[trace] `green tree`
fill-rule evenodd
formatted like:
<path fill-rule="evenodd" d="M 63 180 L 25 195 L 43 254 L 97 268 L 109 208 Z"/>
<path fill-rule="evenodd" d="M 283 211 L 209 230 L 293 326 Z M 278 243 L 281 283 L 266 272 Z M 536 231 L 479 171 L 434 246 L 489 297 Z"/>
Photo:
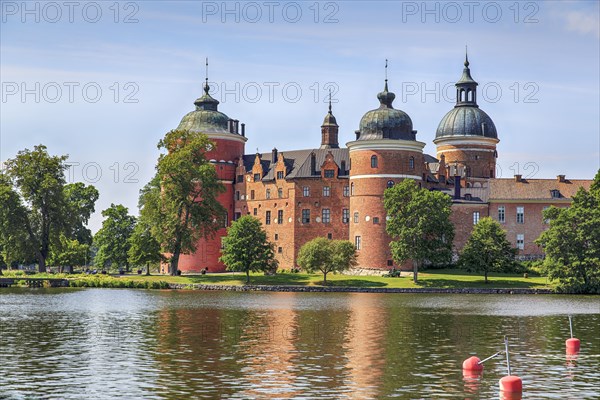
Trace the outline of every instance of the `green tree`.
<path fill-rule="evenodd" d="M 600 172 L 599 170 L 589 191 L 582 188 L 573 197 L 573 201 L 570 207 L 566 208 L 551 207 L 544 212 L 544 218 L 549 220 L 550 224 L 549 229 L 541 234 L 536 243 L 542 246 L 546 254 L 544 265 L 550 279 L 559 280 L 562 290 L 571 292 L 590 293 L 600 293 Z"/>
<path fill-rule="evenodd" d="M 356 264 L 356 251 L 354 246 L 351 242 L 344 240 L 329 240 L 320 236 L 304 244 L 300 249 L 297 260 L 297 264 L 306 271 L 311 273 L 318 270 L 323 274 L 325 284 L 328 272 L 340 272 L 345 270 Z"/>
<path fill-rule="evenodd" d="M 0 170 L 0 257 L 5 265 L 10 268 L 11 264 L 27 258 L 27 255 L 31 255 L 26 245 L 29 238 L 23 228 L 25 226 L 26 210 L 22 203 L 20 196 L 14 189 L 9 177 Z M 0 275 L 3 273 L 0 267 Z"/>
<path fill-rule="evenodd" d="M 516 249 L 512 248 L 510 243 L 506 237 L 506 233 L 498 222 L 489 217 L 484 217 L 475 226 L 468 240 L 463 249 L 458 262 L 460 267 L 470 272 L 483 272 L 486 285 L 488 282 L 488 273 L 505 271 L 514 269 L 516 263 L 515 261 Z"/>
<path fill-rule="evenodd" d="M 91 215 L 95 210 L 95 204 L 99 196 L 98 190 L 92 185 L 86 185 L 80 182 L 65 185 L 64 192 L 66 204 L 65 229 L 67 238 L 74 239 L 83 244 L 91 245 L 93 237 L 91 232 L 86 226 Z"/>
<path fill-rule="evenodd" d="M 81 266 L 86 264 L 90 248 L 90 244 L 81 243 L 76 239 L 69 239 L 63 234 L 60 238 L 60 246 L 52 246 L 48 260 L 48 264 L 50 265 L 59 267 L 59 272 L 63 272 L 63 267 L 68 267 Z"/>
<path fill-rule="evenodd" d="M 158 148 L 168 151 L 159 157 L 156 176 L 141 190 L 140 207 L 140 215 L 150 224 L 152 234 L 161 244 L 162 250 L 170 255 L 170 274 L 177 275 L 179 255 L 193 253 L 200 238 L 213 237 L 216 231 L 223 226 L 226 211 L 218 201 L 216 197 L 226 189 L 220 181 L 214 166 L 206 159 L 205 154 L 215 146 L 206 135 L 196 132 L 175 130 L 168 133 L 159 143 Z"/>
<path fill-rule="evenodd" d="M 8 195 L 8 203 L 2 205 L 2 209 L 6 206 L 7 212 L 15 214 L 14 223 L 10 224 L 9 229 L 22 229 L 26 233 L 28 245 L 34 252 L 38 263 L 40 272 L 46 272 L 46 261 L 50 252 L 51 239 L 60 237 L 55 231 L 60 231 L 64 223 L 66 206 L 64 192 L 65 181 L 64 172 L 68 167 L 66 163 L 67 156 L 50 156 L 45 145 L 38 145 L 32 150 L 26 149 L 19 152 L 15 158 L 7 160 L 5 175 L 10 179 L 13 189 L 17 196 Z M 15 233 L 8 231 L 1 235 L 5 237 Z"/>
<path fill-rule="evenodd" d="M 274 256 L 274 245 L 267 240 L 267 235 L 260 221 L 256 218 L 249 215 L 241 217 L 230 226 L 227 230 L 227 236 L 223 237 L 223 244 L 222 255 L 219 260 L 224 263 L 229 271 L 237 271 L 246 273 L 246 283 L 250 282 L 250 272 L 265 271 L 272 271 L 277 269 L 277 261 Z"/>
<path fill-rule="evenodd" d="M 146 275 L 150 275 L 150 264 L 162 261 L 164 257 L 162 255 L 160 245 L 156 239 L 152 235 L 149 226 L 141 221 L 138 221 L 129 240 L 130 247 L 128 251 L 129 263 L 132 265 L 146 265 Z"/>
<path fill-rule="evenodd" d="M 451 198 L 443 193 L 419 188 L 413 180 L 407 179 L 384 192 L 384 204 L 387 214 L 386 231 L 392 238 L 390 245 L 393 259 L 397 264 L 402 264 L 408 260 L 413 260 L 413 280 L 417 284 L 419 267 L 426 262 L 433 264 L 441 264 L 450 263 L 452 258 L 452 244 L 454 236 L 454 228 L 449 218 L 451 213 Z"/>
<path fill-rule="evenodd" d="M 128 252 L 130 248 L 130 243 L 129 239 L 133 232 L 136 222 L 136 218 L 128 214 L 128 209 L 122 205 L 112 205 L 101 213 L 104 218 L 102 226 L 94 236 L 94 244 L 98 249 L 94 259 L 94 264 L 99 267 L 103 267 L 108 265 L 120 267 L 125 266 L 127 272 L 129 268 Z"/>

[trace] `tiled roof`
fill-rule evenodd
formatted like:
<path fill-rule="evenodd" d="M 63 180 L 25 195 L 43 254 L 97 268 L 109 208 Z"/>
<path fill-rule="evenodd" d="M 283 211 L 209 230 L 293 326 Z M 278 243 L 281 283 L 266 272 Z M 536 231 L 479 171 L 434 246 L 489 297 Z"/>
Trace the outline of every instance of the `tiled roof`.
<path fill-rule="evenodd" d="M 581 186 L 588 191 L 593 181 L 591 180 L 572 180 L 566 179 L 563 183 L 556 179 L 523 179 L 519 182 L 512 178 L 507 179 L 491 179 L 489 184 L 490 186 L 490 200 L 544 200 L 571 199 Z M 558 190 L 560 197 L 556 198 L 552 198 L 552 190 Z"/>
<path fill-rule="evenodd" d="M 324 163 L 326 155 L 331 152 L 337 165 L 341 167 L 342 161 L 345 161 L 346 171 L 339 174 L 348 175 L 349 161 L 349 152 L 346 147 L 341 149 L 312 149 L 285 151 L 280 151 L 284 158 L 287 170 L 287 174 L 286 179 L 313 177 L 321 177 L 320 167 Z M 271 180 L 275 178 L 274 171 L 272 162 L 271 164 L 272 152 L 261 154 L 261 161 L 264 173 L 263 180 Z M 256 155 L 244 155 L 244 164 L 247 171 L 251 171 Z M 313 176 L 311 172 L 311 166 L 310 155 L 315 152 L 316 164 L 316 172 Z"/>

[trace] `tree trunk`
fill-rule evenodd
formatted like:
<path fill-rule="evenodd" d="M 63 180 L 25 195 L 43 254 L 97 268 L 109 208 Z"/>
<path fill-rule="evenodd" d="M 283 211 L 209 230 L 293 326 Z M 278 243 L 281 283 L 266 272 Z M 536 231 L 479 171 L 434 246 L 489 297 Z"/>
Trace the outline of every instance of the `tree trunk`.
<path fill-rule="evenodd" d="M 327 272 L 324 272 L 324 284 L 328 283 L 327 282 L 326 278 L 327 274 Z"/>
<path fill-rule="evenodd" d="M 418 267 L 419 265 L 417 260 L 413 260 L 413 281 L 416 285 L 418 282 Z"/>
<path fill-rule="evenodd" d="M 150 263 L 147 263 L 146 274 L 146 276 L 150 276 Z"/>
<path fill-rule="evenodd" d="M 46 271 L 46 266 L 45 259 L 38 251 L 38 267 L 39 273 L 45 273 Z"/>
<path fill-rule="evenodd" d="M 485 280 L 485 284 L 489 283 L 488 282 L 488 273 L 486 270 L 484 274 Z"/>
<path fill-rule="evenodd" d="M 249 284 L 250 282 L 249 270 L 246 270 L 246 275 L 247 279 L 246 280 L 246 284 Z"/>
<path fill-rule="evenodd" d="M 178 249 L 176 252 L 174 252 L 171 258 L 170 267 L 170 274 L 173 276 L 177 276 L 178 265 L 178 261 L 180 253 Z"/>

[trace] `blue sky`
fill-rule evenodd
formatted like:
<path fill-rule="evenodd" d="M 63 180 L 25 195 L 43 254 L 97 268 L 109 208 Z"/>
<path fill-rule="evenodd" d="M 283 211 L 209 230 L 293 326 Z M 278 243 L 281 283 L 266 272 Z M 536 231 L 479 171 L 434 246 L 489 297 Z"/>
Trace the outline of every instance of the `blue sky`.
<path fill-rule="evenodd" d="M 95 231 L 101 225 L 100 211 L 113 203 L 122 203 L 136 215 L 138 191 L 153 176 L 159 139 L 193 109 L 193 101 L 202 93 L 205 57 L 209 57 L 209 80 L 222 112 L 247 124 L 246 153 L 318 147 L 329 87 L 333 88 L 333 110 L 340 127 L 340 143 L 351 141 L 363 113 L 378 106 L 376 95 L 383 87 L 385 59 L 389 59 L 388 77 L 391 90 L 397 94 L 394 106 L 409 114 L 427 153 L 435 155 L 433 141 L 438 123 L 454 102 L 453 84 L 461 76 L 465 44 L 469 49 L 472 76 L 479 82 L 479 106 L 493 118 L 499 134 L 499 176 L 511 177 L 517 170 L 525 176 L 550 178 L 562 173 L 571 178 L 592 178 L 600 165 L 599 1 L 492 2 L 352 1 L 195 2 L 187 1 L 27 2 L 2 0 L 0 71 L 2 94 L 0 105 L 0 160 L 4 161 L 22 150 L 43 142 L 52 154 L 68 154 L 74 165 L 70 179 L 95 184 L 102 193 L 90 226 Z"/>

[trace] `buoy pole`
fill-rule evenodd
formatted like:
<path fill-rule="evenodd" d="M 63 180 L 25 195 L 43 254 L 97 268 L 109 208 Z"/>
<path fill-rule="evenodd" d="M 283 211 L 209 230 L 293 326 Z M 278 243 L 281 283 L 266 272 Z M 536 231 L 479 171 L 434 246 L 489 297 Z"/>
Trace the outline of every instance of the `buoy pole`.
<path fill-rule="evenodd" d="M 508 344 L 508 340 L 506 336 L 504 336 L 505 349 L 506 357 L 507 362 L 508 376 L 511 376 L 511 370 L 509 357 Z"/>
<path fill-rule="evenodd" d="M 522 381 L 520 377 L 511 375 L 511 370 L 509 354 L 508 345 L 508 340 L 506 336 L 504 337 L 507 366 L 508 375 L 500 379 L 499 384 L 500 391 L 507 393 L 522 393 Z"/>
<path fill-rule="evenodd" d="M 478 362 L 478 364 L 482 364 L 487 361 L 501 354 L 503 352 L 501 351 L 500 351 L 496 353 L 491 356 L 488 357 Z"/>
<path fill-rule="evenodd" d="M 569 318 L 570 334 L 571 338 L 573 338 L 572 320 L 572 315 L 569 315 L 568 318 Z"/>

